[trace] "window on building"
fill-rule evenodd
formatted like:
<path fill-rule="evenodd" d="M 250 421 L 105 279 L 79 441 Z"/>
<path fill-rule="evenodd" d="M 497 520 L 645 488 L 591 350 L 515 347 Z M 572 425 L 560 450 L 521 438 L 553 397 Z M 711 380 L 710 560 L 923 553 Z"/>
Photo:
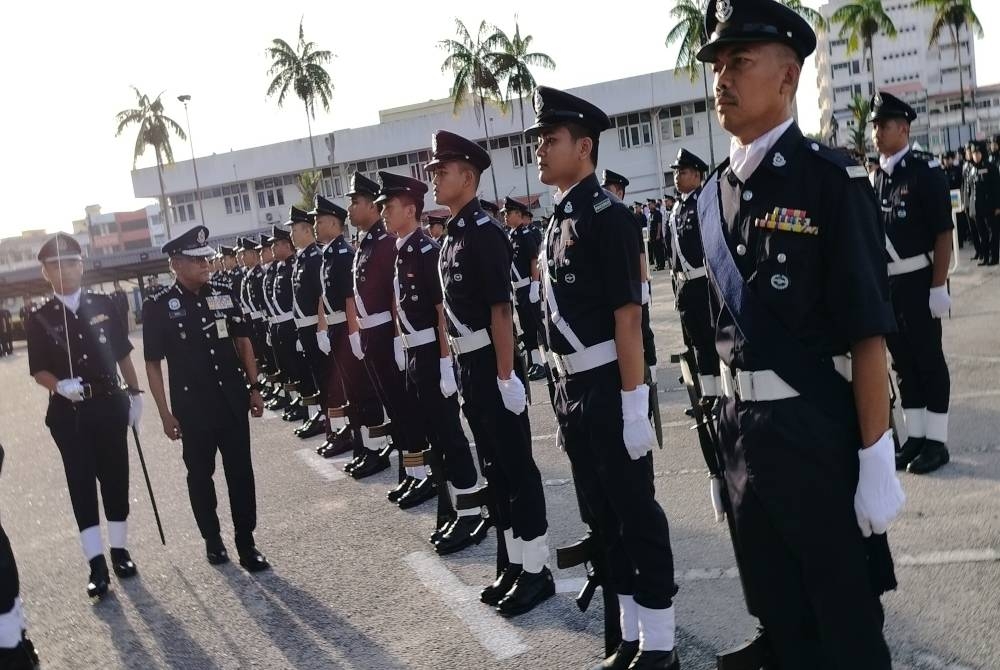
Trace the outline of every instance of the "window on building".
<path fill-rule="evenodd" d="M 619 137 L 620 148 L 624 149 L 651 144 L 652 140 L 652 133 L 650 116 L 649 112 L 636 112 L 615 117 L 612 122 L 617 129 Z"/>
<path fill-rule="evenodd" d="M 271 179 L 255 180 L 255 188 L 257 195 L 258 204 L 261 209 L 279 206 L 283 206 L 285 203 L 283 189 L 284 177 L 277 177 Z"/>
<path fill-rule="evenodd" d="M 512 155 L 512 163 L 515 168 L 521 167 L 532 164 L 535 158 L 536 144 L 533 140 L 528 139 L 526 144 L 522 145 L 520 134 L 511 137 L 510 147 Z"/>
<path fill-rule="evenodd" d="M 336 166 L 331 168 L 323 168 L 320 186 L 320 193 L 326 197 L 330 198 L 335 197 L 341 197 L 344 195 L 343 184 L 340 168 Z"/>

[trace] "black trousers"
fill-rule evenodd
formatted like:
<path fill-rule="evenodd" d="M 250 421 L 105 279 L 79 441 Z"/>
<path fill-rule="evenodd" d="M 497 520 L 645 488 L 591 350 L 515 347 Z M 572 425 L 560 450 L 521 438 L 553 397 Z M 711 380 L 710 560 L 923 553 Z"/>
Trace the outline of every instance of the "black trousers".
<path fill-rule="evenodd" d="M 339 379 L 346 394 L 348 422 L 356 428 L 363 426 L 370 427 L 380 425 L 384 422 L 384 414 L 379 398 L 363 361 L 356 358 L 350 346 L 348 329 L 346 324 L 329 325 L 328 332 L 331 344 L 331 356 Z"/>
<path fill-rule="evenodd" d="M 422 432 L 442 464 L 445 478 L 457 489 L 467 489 L 474 486 L 478 478 L 470 446 L 460 421 L 457 393 L 447 398 L 443 396 L 440 387 L 440 353 L 437 341 L 407 350 L 406 391 L 408 404 L 417 409 L 422 421 Z"/>
<path fill-rule="evenodd" d="M 650 255 L 655 260 L 655 268 L 658 270 L 663 270 L 666 262 L 666 249 L 664 241 L 661 239 L 651 239 L 648 243 Z"/>
<path fill-rule="evenodd" d="M 395 360 L 393 343 L 395 332 L 393 324 L 391 322 L 372 328 L 361 330 L 361 338 L 365 364 L 377 394 L 392 424 L 391 435 L 395 446 L 400 452 L 415 453 L 422 452 L 426 444 L 422 437 L 421 423 L 417 408 L 410 405 L 406 400 L 405 381 L 403 372 L 399 370 Z"/>
<path fill-rule="evenodd" d="M 995 260 L 994 249 L 1000 254 L 1000 231 L 998 231 L 998 225 L 1000 222 L 992 213 L 977 213 L 975 220 L 975 227 L 979 236 L 981 251 L 980 255 L 982 259 L 989 261 Z"/>
<path fill-rule="evenodd" d="M 297 329 L 298 339 L 302 346 L 301 354 L 305 364 L 303 373 L 299 381 L 299 393 L 305 397 L 319 395 L 318 404 L 322 407 L 326 407 L 325 392 L 325 385 L 327 374 L 328 357 L 320 350 L 317 339 L 317 326 L 311 326 Z"/>
<path fill-rule="evenodd" d="M 498 532 L 511 528 L 514 536 L 527 542 L 546 533 L 548 526 L 541 476 L 532 456 L 530 424 L 527 409 L 519 415 L 512 414 L 503 404 L 497 384 L 496 358 L 493 346 L 488 346 L 476 351 L 458 356 L 459 384 L 464 403 L 463 410 L 470 427 L 496 509 L 496 525 Z"/>
<path fill-rule="evenodd" d="M 722 405 L 719 436 L 726 485 L 732 506 L 736 540 L 749 609 L 763 624 L 780 670 L 807 668 L 819 670 L 888 670 L 892 664 L 882 632 L 883 616 L 865 543 L 857 524 L 853 503 L 858 480 L 857 450 L 861 439 L 856 427 L 844 427 L 799 397 L 770 403 L 742 403 L 728 398 Z"/>
<path fill-rule="evenodd" d="M 709 290 L 707 277 L 684 281 L 677 282 L 677 305 L 681 320 L 683 340 L 685 344 L 693 349 L 698 369 L 695 374 L 718 376 L 720 370 L 719 359 L 715 344 L 715 333 L 711 321 L 709 301 Z"/>
<path fill-rule="evenodd" d="M 251 458 L 249 421 L 246 415 L 236 416 L 220 393 L 218 397 L 209 399 L 202 407 L 203 413 L 197 416 L 177 417 L 181 424 L 183 459 L 187 469 L 187 482 L 190 501 L 196 522 L 203 538 L 210 539 L 220 534 L 220 526 L 217 514 L 217 497 L 213 478 L 216 466 L 216 454 L 221 453 L 224 472 L 228 489 L 231 513 L 237 540 L 252 533 L 257 523 L 255 484 Z"/>
<path fill-rule="evenodd" d="M 538 348 L 540 342 L 545 343 L 545 335 L 543 331 L 541 313 L 541 302 L 531 303 L 529 298 L 530 286 L 519 289 L 515 292 L 515 307 L 519 323 L 521 327 L 521 341 L 526 351 L 531 352 Z"/>
<path fill-rule="evenodd" d="M 593 370 L 556 380 L 554 406 L 565 449 L 570 460 L 582 516 L 590 525 L 596 525 L 604 544 L 612 586 L 618 594 L 633 595 L 637 603 L 648 608 L 660 609 L 669 607 L 677 591 L 667 518 L 655 497 L 652 455 L 633 461 L 629 456 L 622 438 L 621 379 L 617 364 L 613 363 Z"/>
<path fill-rule="evenodd" d="M 272 338 L 282 375 L 282 382 L 295 385 L 301 395 L 310 395 L 316 392 L 308 393 L 302 393 L 303 386 L 310 391 L 313 383 L 303 352 L 297 351 L 298 333 L 293 321 L 277 324 L 276 333 Z"/>
<path fill-rule="evenodd" d="M 275 369 L 272 351 L 267 345 L 267 337 L 268 327 L 266 319 L 251 319 L 251 334 L 250 338 L 256 360 L 260 371 L 266 373 L 271 372 Z"/>
<path fill-rule="evenodd" d="M 71 503 L 79 531 L 99 524 L 98 489 L 99 483 L 106 520 L 111 521 L 126 521 L 129 511 L 129 460 L 127 448 L 127 428 L 129 401 L 125 393 L 117 393 L 110 396 L 101 396 L 73 404 L 59 396 L 52 396 L 46 421 L 63 461 Z"/>
<path fill-rule="evenodd" d="M 989 261 L 994 264 L 1000 262 L 1000 216 L 991 214 L 985 217 L 987 221 L 986 225 L 988 226 L 990 233 Z"/>
<path fill-rule="evenodd" d="M 649 367 L 655 367 L 657 364 L 657 359 L 654 335 L 651 328 L 650 319 L 649 304 L 642 304 L 641 329 L 643 344 L 644 363 Z"/>
<path fill-rule="evenodd" d="M 8 537 L 0 525 L 0 615 L 11 611 L 19 594 L 19 576 L 15 560 Z"/>
<path fill-rule="evenodd" d="M 887 335 L 886 340 L 900 389 L 901 403 L 904 409 L 923 408 L 936 413 L 946 413 L 949 407 L 950 387 L 950 377 L 942 346 L 942 321 L 931 315 L 928 302 L 931 279 L 931 268 L 890 278 L 890 284 L 892 301 L 897 323 L 897 332 Z"/>

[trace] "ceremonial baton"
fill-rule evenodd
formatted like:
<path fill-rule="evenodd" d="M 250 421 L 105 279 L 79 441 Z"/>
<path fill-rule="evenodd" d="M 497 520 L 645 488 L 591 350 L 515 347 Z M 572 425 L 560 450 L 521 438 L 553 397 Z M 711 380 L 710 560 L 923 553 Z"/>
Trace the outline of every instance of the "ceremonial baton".
<path fill-rule="evenodd" d="M 162 545 L 166 545 L 164 533 L 159 513 L 148 472 L 136 427 L 132 426 L 131 428 L 144 477 L 155 519 Z"/>

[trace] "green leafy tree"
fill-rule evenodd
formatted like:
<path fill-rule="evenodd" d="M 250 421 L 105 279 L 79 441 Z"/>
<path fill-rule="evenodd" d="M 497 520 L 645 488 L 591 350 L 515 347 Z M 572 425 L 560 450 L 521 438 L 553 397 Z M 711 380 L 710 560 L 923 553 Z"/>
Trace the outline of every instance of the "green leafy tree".
<path fill-rule="evenodd" d="M 984 31 L 981 23 L 972 6 L 972 0 L 917 0 L 914 6 L 924 8 L 931 8 L 934 14 L 929 36 L 929 46 L 933 47 L 937 44 L 942 32 L 947 29 L 953 41 L 958 62 L 961 103 L 961 124 L 966 125 L 964 76 L 960 43 L 961 28 L 966 27 L 979 38 L 984 38 Z"/>
<path fill-rule="evenodd" d="M 313 208 L 315 201 L 315 197 L 320 191 L 322 176 L 322 172 L 318 170 L 313 171 L 306 171 L 299 174 L 296 179 L 296 185 L 301 196 L 301 198 L 297 206 L 302 209 L 309 210 Z"/>
<path fill-rule="evenodd" d="M 829 29 L 829 22 L 821 13 L 814 9 L 803 4 L 801 0 L 778 0 L 783 4 L 797 13 L 805 19 L 813 27 L 816 32 L 823 32 Z"/>
<path fill-rule="evenodd" d="M 839 8 L 832 15 L 832 23 L 840 25 L 839 37 L 848 39 L 847 50 L 850 54 L 861 48 L 863 56 L 867 52 L 871 66 L 872 88 L 874 92 L 878 90 L 875 69 L 875 61 L 873 51 L 873 43 L 875 36 L 881 33 L 890 38 L 895 38 L 897 34 L 894 24 L 884 8 L 881 0 L 856 0 Z"/>
<path fill-rule="evenodd" d="M 700 72 L 703 82 L 706 118 L 708 127 L 710 158 L 711 168 L 715 168 L 714 142 L 712 130 L 713 105 L 709 93 L 707 65 L 697 60 L 697 53 L 708 40 L 704 25 L 704 17 L 708 0 L 678 0 L 670 11 L 670 16 L 675 22 L 665 38 L 665 47 L 670 48 L 675 44 L 680 44 L 674 72 L 676 77 L 685 72 L 689 75 L 690 81 L 694 82 Z"/>
<path fill-rule="evenodd" d="M 850 130 L 850 147 L 858 157 L 863 164 L 867 156 L 869 133 L 869 117 L 871 109 L 870 98 L 856 94 L 849 106 L 852 115 L 853 123 Z"/>

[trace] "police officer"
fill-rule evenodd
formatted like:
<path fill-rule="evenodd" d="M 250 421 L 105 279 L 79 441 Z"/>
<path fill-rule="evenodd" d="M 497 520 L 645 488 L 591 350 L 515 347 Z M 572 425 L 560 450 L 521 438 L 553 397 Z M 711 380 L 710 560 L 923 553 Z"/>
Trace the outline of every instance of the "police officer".
<path fill-rule="evenodd" d="M 290 400 L 282 384 L 283 377 L 277 352 L 277 326 L 275 322 L 278 313 L 272 302 L 274 280 L 276 276 L 277 266 L 273 251 L 273 236 L 262 234 L 257 248 L 260 254 L 262 273 L 258 279 L 259 289 L 255 286 L 254 291 L 260 291 L 260 298 L 264 313 L 264 338 L 269 366 L 266 384 L 271 390 L 271 398 L 265 402 L 265 409 L 283 411 L 289 407 Z"/>
<path fill-rule="evenodd" d="M 649 388 L 645 385 L 641 341 L 641 302 L 640 239 L 627 208 L 601 188 L 595 173 L 600 134 L 612 125 L 604 112 L 582 99 L 548 87 L 538 87 L 534 97 L 536 121 L 527 131 L 538 139 L 539 180 L 556 188 L 555 210 L 547 228 L 540 265 L 543 269 L 543 306 L 556 379 L 553 404 L 581 502 L 588 506 L 585 515 L 597 525 L 610 568 L 608 587 L 618 594 L 622 628 L 622 644 L 599 668 L 678 668 L 672 599 L 676 591 L 667 520 L 654 495 L 651 449 L 657 439 L 647 416 Z"/>
<path fill-rule="evenodd" d="M 697 210 L 704 175 L 709 167 L 703 160 L 685 149 L 680 149 L 672 167 L 674 183 L 679 197 L 669 215 L 668 224 L 672 240 L 671 268 L 676 298 L 675 306 L 681 317 L 682 333 L 686 345 L 693 349 L 697 365 L 698 385 L 702 397 L 709 398 L 719 395 L 719 361 L 715 346 L 715 336 L 706 299 L 708 293 L 707 274 L 698 223 Z"/>
<path fill-rule="evenodd" d="M 455 496 L 474 494 L 478 477 L 469 443 L 461 426 L 457 396 L 458 389 L 445 321 L 438 267 L 439 247 L 420 229 L 419 220 L 428 186 L 422 181 L 386 172 L 378 172 L 381 187 L 376 203 L 382 205 L 382 215 L 388 230 L 396 236 L 397 255 L 394 279 L 397 324 L 406 356 L 406 402 L 423 420 L 417 427 L 430 444 L 436 486 L 448 488 L 449 484 Z M 431 540 L 440 555 L 455 553 L 473 543 L 478 544 L 488 532 L 488 525 L 477 507 L 454 511 L 448 495 L 439 496 L 438 523 Z M 420 483 L 414 483 L 401 497 L 398 504 L 403 510 L 420 503 Z"/>
<path fill-rule="evenodd" d="M 39 659 L 32 642 L 27 636 L 22 601 L 20 597 L 20 586 L 18 570 L 9 540 L 2 526 L 0 526 L 0 668 L 7 670 L 33 670 L 39 666 Z M 0 445 L 0 469 L 2 469 L 4 454 L 3 447 Z"/>
<path fill-rule="evenodd" d="M 463 407 L 481 459 L 492 502 L 490 512 L 498 531 L 498 567 L 503 569 L 497 580 L 481 592 L 481 600 L 506 617 L 525 613 L 554 594 L 554 581 L 547 565 L 549 558 L 546 511 L 541 476 L 533 458 L 524 382 L 514 373 L 515 350 L 510 278 L 512 253 L 508 239 L 497 221 L 484 212 L 476 195 L 482 173 L 491 165 L 490 155 L 476 143 L 441 129 L 432 138 L 432 159 L 424 168 L 431 173 L 436 202 L 451 209 L 446 241 L 441 251 L 439 263 L 449 335 L 459 369 Z"/>
<path fill-rule="evenodd" d="M 545 342 L 540 332 L 541 328 L 540 283 L 537 261 L 541 238 L 539 233 L 531 224 L 531 212 L 527 206 L 507 196 L 502 212 L 513 251 L 513 261 L 511 267 L 511 281 L 514 292 L 514 303 L 521 330 L 521 343 L 530 356 L 530 364 L 526 373 L 530 381 L 545 379 L 544 361 L 539 341 Z"/>
<path fill-rule="evenodd" d="M 989 147 L 988 162 L 996 165 L 1000 164 L 1000 135 L 995 135 L 990 138 Z"/>
<path fill-rule="evenodd" d="M 479 202 L 481 208 L 489 214 L 495 219 L 499 219 L 500 215 L 500 209 L 497 203 L 484 199 L 480 199 Z"/>
<path fill-rule="evenodd" d="M 62 457 L 73 511 L 79 529 L 82 549 L 91 571 L 86 591 L 90 597 L 102 597 L 108 590 L 109 578 L 98 512 L 98 482 L 106 519 L 112 567 L 118 578 L 130 578 L 138 572 L 126 548 L 129 474 L 126 435 L 127 426 L 138 426 L 142 411 L 142 398 L 131 356 L 132 346 L 110 297 L 81 289 L 83 266 L 80 245 L 71 237 L 59 232 L 44 243 L 37 254 L 43 274 L 55 295 L 28 316 L 26 327 L 29 372 L 50 394 L 45 421 Z"/>
<path fill-rule="evenodd" d="M 968 175 L 969 181 L 970 200 L 972 201 L 973 213 L 980 239 L 980 266 L 994 266 L 1000 262 L 1000 165 L 987 161 L 987 150 L 984 142 L 977 142 L 974 146 Z"/>
<path fill-rule="evenodd" d="M 715 307 L 713 313 L 725 397 L 719 419 L 719 442 L 738 559 L 751 613 L 759 618 L 776 668 L 890 669 L 878 594 L 896 585 L 884 531 L 905 500 L 894 468 L 884 336 L 895 329 L 884 259 L 885 242 L 866 168 L 803 135 L 793 119 L 793 106 L 803 62 L 816 47 L 815 33 L 797 13 L 774 0 L 710 0 L 704 25 L 710 40 L 696 56 L 713 65 L 716 108 L 721 125 L 732 135 L 729 158 L 708 179 L 698 199 L 699 222 Z"/>
<path fill-rule="evenodd" d="M 447 220 L 447 217 L 441 216 L 435 216 L 429 215 L 427 218 L 427 232 L 429 237 L 440 244 L 442 244 L 445 230 L 445 224 Z"/>
<path fill-rule="evenodd" d="M 663 235 L 663 215 L 660 208 L 660 202 L 655 199 L 647 199 L 647 203 L 649 211 L 648 219 L 649 235 L 648 247 L 655 263 L 655 269 L 660 272 L 664 269 L 666 261 L 666 256 L 665 241 Z"/>
<path fill-rule="evenodd" d="M 326 324 L 319 325 L 318 311 L 322 290 L 320 273 L 323 259 L 315 238 L 314 227 L 315 212 L 307 212 L 305 218 L 291 217 L 285 225 L 291 228 L 292 241 L 297 250 L 292 274 L 293 312 L 298 341 L 296 348 L 302 352 L 302 359 L 305 364 L 300 374 L 298 388 L 303 404 L 308 408 L 308 420 L 294 432 L 301 439 L 309 438 L 326 432 L 325 385 L 327 372 L 329 344 L 326 340 Z M 343 404 L 342 392 L 334 392 L 339 406 Z M 321 349 L 321 342 L 326 350 Z"/>
<path fill-rule="evenodd" d="M 260 265 L 260 257 L 256 240 L 248 237 L 238 237 L 236 246 L 237 258 L 243 277 L 240 286 L 239 298 L 245 321 L 249 321 L 251 328 L 250 337 L 260 376 L 258 380 L 263 382 L 263 373 L 268 370 L 264 332 L 265 314 L 261 301 L 262 293 L 257 291 L 263 271 Z"/>
<path fill-rule="evenodd" d="M 905 469 L 914 474 L 926 474 L 948 462 L 947 437 L 950 378 L 942 347 L 942 317 L 947 316 L 951 306 L 947 283 L 952 248 L 952 222 L 950 197 L 946 177 L 936 160 L 929 161 L 909 150 L 909 126 L 917 115 L 908 104 L 886 92 L 878 92 L 872 99 L 869 121 L 873 124 L 873 142 L 880 155 L 880 168 L 876 173 L 874 187 L 886 233 L 886 248 L 891 295 L 898 331 L 886 337 L 897 375 L 908 438 L 896 458 L 897 469 Z"/>
<path fill-rule="evenodd" d="M 302 354 L 295 319 L 295 303 L 293 289 L 293 278 L 296 256 L 290 230 L 274 225 L 272 247 L 276 264 L 271 297 L 276 314 L 274 318 L 275 330 L 272 340 L 283 377 L 284 387 L 292 402 L 281 417 L 290 422 L 307 420 L 318 409 L 318 405 L 311 407 L 304 402 L 301 392 L 303 381 L 310 374 Z M 295 221 L 308 224 L 308 213 L 292 205 L 288 221 Z"/>
<path fill-rule="evenodd" d="M 8 356 L 13 354 L 13 325 L 11 311 L 3 307 L 0 311 L 0 355 L 6 355 Z"/>
<path fill-rule="evenodd" d="M 395 305 L 393 278 L 396 255 L 395 238 L 387 232 L 375 202 L 380 186 L 359 173 L 352 176 L 351 204 L 348 212 L 352 223 L 359 228 L 361 237 L 353 267 L 354 303 L 357 313 L 357 331 L 351 329 L 350 344 L 357 358 L 363 359 L 381 403 L 389 417 L 392 442 L 400 455 L 398 467 L 398 485 L 388 492 L 387 499 L 396 504 L 405 492 L 419 485 L 415 500 L 427 501 L 435 495 L 434 485 L 428 479 L 422 459 L 423 441 L 418 428 L 420 419 L 406 402 L 403 372 L 405 365 L 402 341 L 399 336 L 394 317 Z M 365 444 L 363 459 L 348 471 L 358 480 L 389 468 L 389 459 L 376 440 Z"/>
<path fill-rule="evenodd" d="M 161 251 L 169 257 L 170 267 L 176 278 L 173 285 L 149 296 L 143 304 L 143 344 L 150 389 L 157 406 L 165 435 L 172 440 L 181 439 L 189 494 L 195 519 L 205 543 L 208 563 L 216 565 L 228 562 L 228 554 L 221 538 L 213 476 L 217 451 L 222 455 L 240 564 L 250 572 L 265 570 L 270 565 L 256 547 L 253 535 L 256 525 L 256 497 L 250 449 L 250 433 L 247 412 L 258 418 L 264 412 L 249 333 L 250 327 L 231 295 L 210 286 L 207 257 L 215 252 L 207 243 L 208 228 L 197 226 L 163 245 Z M 164 390 L 162 362 L 166 358 L 170 383 L 170 404 Z"/>

